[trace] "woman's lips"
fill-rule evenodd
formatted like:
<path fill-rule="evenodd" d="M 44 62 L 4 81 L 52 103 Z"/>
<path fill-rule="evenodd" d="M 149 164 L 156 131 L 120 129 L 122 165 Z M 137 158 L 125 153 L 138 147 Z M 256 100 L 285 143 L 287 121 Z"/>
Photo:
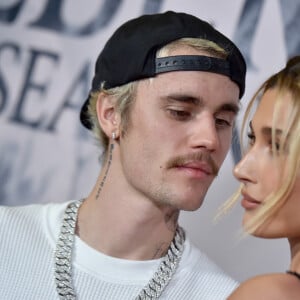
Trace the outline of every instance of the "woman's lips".
<path fill-rule="evenodd" d="M 261 203 L 261 202 L 251 197 L 247 194 L 246 193 L 242 193 L 243 198 L 242 199 L 241 203 L 242 207 L 246 209 L 247 210 L 251 210 L 255 209 L 262 204 Z"/>

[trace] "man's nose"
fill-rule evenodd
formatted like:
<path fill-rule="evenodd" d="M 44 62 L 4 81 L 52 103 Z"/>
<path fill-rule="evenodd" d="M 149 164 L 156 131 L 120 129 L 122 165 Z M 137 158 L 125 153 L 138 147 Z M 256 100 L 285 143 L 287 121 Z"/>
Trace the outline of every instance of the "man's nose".
<path fill-rule="evenodd" d="M 198 121 L 196 119 L 193 133 L 191 137 L 191 144 L 193 148 L 203 148 L 209 151 L 210 152 L 214 152 L 220 145 L 219 136 L 217 130 L 214 116 L 211 115 L 207 113 L 200 117 Z"/>

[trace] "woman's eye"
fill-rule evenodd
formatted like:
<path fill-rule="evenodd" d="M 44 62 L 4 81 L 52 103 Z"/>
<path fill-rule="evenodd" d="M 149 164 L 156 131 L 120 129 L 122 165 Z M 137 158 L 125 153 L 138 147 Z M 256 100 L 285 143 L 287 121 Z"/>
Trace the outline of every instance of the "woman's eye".
<path fill-rule="evenodd" d="M 280 143 L 279 142 L 275 142 L 274 144 L 276 152 L 279 152 L 280 148 Z M 273 149 L 273 143 L 271 139 L 269 142 L 269 144 L 272 151 Z"/>
<path fill-rule="evenodd" d="M 250 131 L 247 135 L 248 139 L 248 143 L 251 147 L 255 142 L 255 135 L 251 132 Z"/>

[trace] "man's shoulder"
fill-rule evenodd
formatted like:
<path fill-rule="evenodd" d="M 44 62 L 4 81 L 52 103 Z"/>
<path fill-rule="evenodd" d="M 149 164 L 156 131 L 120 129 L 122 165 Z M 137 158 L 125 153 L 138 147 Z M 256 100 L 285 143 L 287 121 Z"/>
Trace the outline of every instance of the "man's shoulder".
<path fill-rule="evenodd" d="M 44 205 L 40 204 L 29 204 L 31 205 L 17 206 L 0 206 L 0 220 L 2 221 L 11 222 L 22 219 L 35 216 L 43 209 Z"/>
<path fill-rule="evenodd" d="M 64 203 L 50 203 L 46 204 L 32 204 L 21 206 L 0 206 L 0 223 L 2 226 L 17 225 L 27 225 L 37 223 L 43 221 L 46 213 L 52 211 L 57 211 L 61 209 L 61 207 L 65 207 L 67 205 Z"/>
<path fill-rule="evenodd" d="M 176 299 L 201 299 L 210 300 L 212 299 L 225 300 L 239 284 L 228 275 L 209 258 L 208 255 L 195 246 L 188 238 L 186 238 L 185 247 L 178 269 L 170 283 L 170 285 L 176 293 L 177 297 Z"/>
<path fill-rule="evenodd" d="M 202 293 L 201 289 L 205 286 L 207 291 L 210 295 L 214 295 L 216 298 L 214 299 L 225 299 L 225 296 L 227 296 L 238 286 L 238 282 L 230 276 L 210 258 L 206 253 L 202 251 L 187 239 L 185 244 L 186 248 L 186 252 L 184 254 L 180 263 L 180 266 L 178 274 L 181 278 L 188 278 L 188 282 L 186 283 L 196 294 L 200 292 Z"/>
<path fill-rule="evenodd" d="M 199 269 L 205 271 L 203 272 L 208 272 L 221 274 L 226 275 L 225 271 L 212 260 L 206 253 L 196 246 L 188 239 L 186 241 L 186 255 L 184 256 L 183 257 L 187 265 L 191 267 L 191 271 L 197 271 L 198 273 Z"/>
<path fill-rule="evenodd" d="M 59 231 L 61 219 L 65 208 L 69 202 L 63 203 L 35 204 L 20 206 L 0 206 L 0 241 L 1 239 L 0 252 L 3 251 L 9 255 L 9 249 L 14 249 L 18 245 L 22 245 L 22 247 L 27 247 L 28 253 L 32 250 L 32 242 L 47 245 L 55 245 L 55 239 Z M 16 256 L 17 252 L 15 252 Z"/>

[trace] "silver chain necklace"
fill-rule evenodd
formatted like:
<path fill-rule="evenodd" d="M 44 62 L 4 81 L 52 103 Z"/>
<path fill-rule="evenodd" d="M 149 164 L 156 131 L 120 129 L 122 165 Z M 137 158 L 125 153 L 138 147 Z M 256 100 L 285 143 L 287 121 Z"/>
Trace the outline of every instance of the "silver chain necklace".
<path fill-rule="evenodd" d="M 56 245 L 55 256 L 55 267 L 54 271 L 55 277 L 56 289 L 61 300 L 75 300 L 77 297 L 73 286 L 72 277 L 72 253 L 74 245 L 75 232 L 78 212 L 78 210 L 83 201 L 84 200 L 78 200 L 80 201 L 71 202 L 67 207 L 65 211 L 58 240 Z M 169 247 L 166 255 L 162 259 L 157 270 L 152 278 L 135 299 L 136 300 L 158 299 L 161 294 L 171 279 L 175 272 L 182 255 L 184 247 L 185 235 L 184 230 L 178 226 L 174 237 Z"/>

